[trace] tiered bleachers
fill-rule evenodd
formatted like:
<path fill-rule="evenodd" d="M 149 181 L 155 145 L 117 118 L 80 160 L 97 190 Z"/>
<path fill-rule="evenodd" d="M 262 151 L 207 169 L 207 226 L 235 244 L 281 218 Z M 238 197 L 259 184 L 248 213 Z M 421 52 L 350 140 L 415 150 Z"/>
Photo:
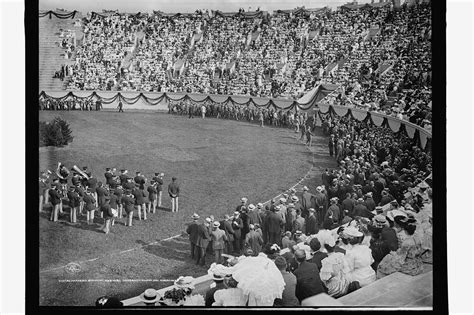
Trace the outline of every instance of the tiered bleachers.
<path fill-rule="evenodd" d="M 56 71 L 59 71 L 62 64 L 74 64 L 74 59 L 65 59 L 65 49 L 61 48 L 60 45 L 62 39 L 60 36 L 61 30 L 65 31 L 69 30 L 80 33 L 80 26 L 77 27 L 76 20 L 66 19 L 62 19 L 52 16 L 52 18 L 45 17 L 39 18 L 39 86 L 40 90 L 63 90 L 66 86 L 68 77 L 63 81 L 53 77 Z M 80 14 L 76 14 L 76 18 L 80 18 Z"/>

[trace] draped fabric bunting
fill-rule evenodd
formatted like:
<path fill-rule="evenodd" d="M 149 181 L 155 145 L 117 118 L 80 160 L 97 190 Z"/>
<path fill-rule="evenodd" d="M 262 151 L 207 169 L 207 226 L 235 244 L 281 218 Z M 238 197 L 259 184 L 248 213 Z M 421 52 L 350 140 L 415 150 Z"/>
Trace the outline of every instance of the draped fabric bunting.
<path fill-rule="evenodd" d="M 361 109 L 352 108 L 350 109 L 352 117 L 359 121 L 362 121 L 367 118 L 367 111 L 359 110 Z"/>
<path fill-rule="evenodd" d="M 371 119 L 373 123 L 377 126 L 382 126 L 382 125 L 384 121 L 384 117 L 382 115 L 375 113 L 371 113 Z"/>
<path fill-rule="evenodd" d="M 332 106 L 333 109 L 336 114 L 341 117 L 346 115 L 347 114 L 349 109 L 348 107 L 340 106 Z"/>
<path fill-rule="evenodd" d="M 329 113 L 329 110 L 330 106 L 326 104 L 319 104 L 318 107 L 319 107 L 319 111 L 321 114 L 325 114 Z"/>
<path fill-rule="evenodd" d="M 421 147 L 424 149 L 426 147 L 427 141 L 428 137 L 427 139 L 427 134 L 423 132 L 419 132 L 419 136 Z"/>
<path fill-rule="evenodd" d="M 405 129 L 408 136 L 412 139 L 414 138 L 416 129 L 413 125 L 409 124 L 405 124 Z"/>
<path fill-rule="evenodd" d="M 56 18 L 63 19 L 74 19 L 77 12 L 79 11 L 75 10 L 71 12 L 63 13 L 61 13 L 55 12 L 51 10 L 47 11 L 40 11 L 39 14 L 39 19 L 48 15 L 51 20 L 53 14 Z"/>
<path fill-rule="evenodd" d="M 401 122 L 400 120 L 393 119 L 388 119 L 388 125 L 393 132 L 395 133 L 399 131 L 400 130 Z"/>

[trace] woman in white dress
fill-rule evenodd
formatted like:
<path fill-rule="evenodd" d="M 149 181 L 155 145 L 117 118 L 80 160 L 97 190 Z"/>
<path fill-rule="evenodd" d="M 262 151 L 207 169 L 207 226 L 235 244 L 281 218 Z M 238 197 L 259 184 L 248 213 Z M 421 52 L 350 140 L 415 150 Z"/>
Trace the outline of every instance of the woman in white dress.
<path fill-rule="evenodd" d="M 363 287 L 375 281 L 376 279 L 376 272 L 372 269 L 371 265 L 374 261 L 371 249 L 366 245 L 361 244 L 364 236 L 364 234 L 354 227 L 348 227 L 344 229 L 344 234 L 349 238 L 349 242 L 352 246 L 351 250 L 346 252 L 345 260 L 346 260 L 349 271 L 346 276 L 351 282 L 358 281 L 360 286 Z"/>

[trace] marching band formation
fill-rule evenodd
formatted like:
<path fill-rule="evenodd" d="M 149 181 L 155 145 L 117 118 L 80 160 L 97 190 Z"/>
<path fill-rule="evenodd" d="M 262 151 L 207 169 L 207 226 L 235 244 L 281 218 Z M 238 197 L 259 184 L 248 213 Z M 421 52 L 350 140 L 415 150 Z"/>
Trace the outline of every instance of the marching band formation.
<path fill-rule="evenodd" d="M 122 169 L 118 175 L 116 168 L 106 168 L 104 175 L 105 181 L 99 181 L 85 165 L 82 169 L 74 165 L 71 171 L 59 161 L 55 173 L 49 170 L 43 171 L 39 179 L 39 211 L 42 212 L 44 205 L 50 203 L 52 207 L 49 221 L 58 222 L 58 216 L 65 213 L 63 205 L 67 205 L 70 210 L 69 222 L 76 225 L 78 216 L 86 216 L 88 226 L 93 224 L 96 210 L 104 220 L 101 230 L 107 235 L 117 219 L 126 218 L 124 225 L 129 227 L 133 226 L 133 217 L 136 212 L 139 220 L 147 220 L 147 213 L 156 213 L 156 209 L 162 205 L 162 197 L 164 173 L 156 172 L 150 181 L 138 170 L 135 177 L 130 176 L 127 169 Z M 172 177 L 172 181 L 168 186 L 168 193 L 171 199 L 171 212 L 178 212 L 179 185 L 176 177 Z"/>

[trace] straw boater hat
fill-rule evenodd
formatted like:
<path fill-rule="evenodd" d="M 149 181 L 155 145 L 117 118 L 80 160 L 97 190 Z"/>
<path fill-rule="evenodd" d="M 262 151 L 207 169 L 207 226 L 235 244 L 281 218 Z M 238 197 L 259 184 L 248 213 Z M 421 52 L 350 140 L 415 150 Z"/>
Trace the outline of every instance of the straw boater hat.
<path fill-rule="evenodd" d="M 293 188 L 292 188 L 288 191 L 291 193 L 296 193 L 296 190 Z"/>
<path fill-rule="evenodd" d="M 321 192 L 323 191 L 321 190 L 323 190 L 321 186 L 317 186 L 316 191 Z"/>
<path fill-rule="evenodd" d="M 160 298 L 159 294 L 158 293 L 155 289 L 151 288 L 149 289 L 147 289 L 139 296 L 140 300 L 141 300 L 146 303 L 149 304 L 157 302 Z"/>
<path fill-rule="evenodd" d="M 199 219 L 200 216 L 196 213 L 195 212 L 192 216 L 192 219 L 196 219 L 195 220 Z"/>
<path fill-rule="evenodd" d="M 214 221 L 213 224 L 214 227 L 219 227 L 220 225 L 219 221 Z"/>
<path fill-rule="evenodd" d="M 181 276 L 176 280 L 174 282 L 174 286 L 178 288 L 186 289 L 187 288 L 194 289 L 194 279 L 192 276 L 188 276 L 184 277 L 185 276 Z"/>
<path fill-rule="evenodd" d="M 280 204 L 281 203 L 285 203 L 286 201 L 286 199 L 282 197 L 282 198 L 279 199 Z"/>
<path fill-rule="evenodd" d="M 303 189 L 303 191 L 307 191 L 310 189 L 306 186 L 304 186 Z"/>
<path fill-rule="evenodd" d="M 242 197 L 241 200 L 241 202 L 246 202 L 248 199 L 246 197 Z"/>
<path fill-rule="evenodd" d="M 256 207 L 252 204 L 251 203 L 248 207 L 248 210 L 251 211 L 255 209 Z"/>
<path fill-rule="evenodd" d="M 293 202 L 296 202 L 300 199 L 296 196 L 292 196 L 291 199 Z"/>
<path fill-rule="evenodd" d="M 259 209 L 263 208 L 263 204 L 262 203 L 258 203 L 257 205 L 257 209 L 258 207 Z"/>

